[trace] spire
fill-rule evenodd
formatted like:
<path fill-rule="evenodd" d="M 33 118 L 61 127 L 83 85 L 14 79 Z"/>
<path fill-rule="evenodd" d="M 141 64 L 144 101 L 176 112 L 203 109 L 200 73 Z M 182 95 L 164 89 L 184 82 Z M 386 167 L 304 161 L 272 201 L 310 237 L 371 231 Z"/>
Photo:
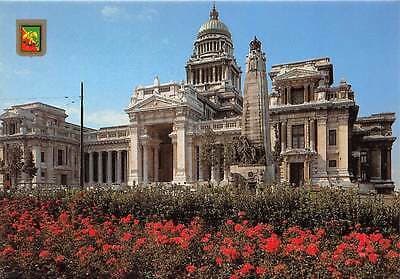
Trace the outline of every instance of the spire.
<path fill-rule="evenodd" d="M 213 7 L 211 11 L 210 12 L 210 19 L 214 19 L 218 20 L 218 15 L 219 15 L 217 10 L 216 9 L 215 1 L 213 1 Z"/>
<path fill-rule="evenodd" d="M 257 38 L 255 35 L 254 38 L 250 43 L 250 51 L 255 50 L 261 51 L 261 43 Z"/>

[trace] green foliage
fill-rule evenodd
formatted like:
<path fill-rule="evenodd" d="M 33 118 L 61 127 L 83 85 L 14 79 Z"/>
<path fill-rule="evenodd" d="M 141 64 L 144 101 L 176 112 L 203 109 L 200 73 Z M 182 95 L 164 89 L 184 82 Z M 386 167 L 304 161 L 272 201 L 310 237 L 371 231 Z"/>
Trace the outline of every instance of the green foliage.
<path fill-rule="evenodd" d="M 211 128 L 207 128 L 204 133 L 201 137 L 200 154 L 200 158 L 201 162 L 207 166 L 211 167 L 216 165 L 218 161 L 218 149 L 216 143 L 216 137 L 215 133 Z"/>
<path fill-rule="evenodd" d="M 331 233 L 344 234 L 358 224 L 371 230 L 378 229 L 383 232 L 388 233 L 399 230 L 400 202 L 400 197 L 396 196 L 387 197 L 381 196 L 361 196 L 355 192 L 349 190 L 323 189 L 317 192 L 305 189 L 280 186 L 266 187 L 255 192 L 247 189 L 239 189 L 228 186 L 224 188 L 214 188 L 199 186 L 194 190 L 187 187 L 165 188 L 150 188 L 138 187 L 134 189 L 125 191 L 103 190 L 79 191 L 29 192 L 40 199 L 61 199 L 62 203 L 57 205 L 54 209 L 55 214 L 68 205 L 74 214 L 87 216 L 93 214 L 93 210 L 108 214 L 112 214 L 118 217 L 130 214 L 143 221 L 169 219 L 184 223 L 198 217 L 204 220 L 206 227 L 217 229 L 223 224 L 224 220 L 237 218 L 237 212 L 246 211 L 249 222 L 256 224 L 260 222 L 274 225 L 277 231 L 282 231 L 291 226 L 299 225 L 304 228 L 326 227 Z"/>
<path fill-rule="evenodd" d="M 29 151 L 26 156 L 22 169 L 22 172 L 26 173 L 30 180 L 31 182 L 33 178 L 35 175 L 36 177 L 37 171 L 38 170 L 35 166 L 35 163 L 33 159 L 33 155 L 32 151 Z"/>

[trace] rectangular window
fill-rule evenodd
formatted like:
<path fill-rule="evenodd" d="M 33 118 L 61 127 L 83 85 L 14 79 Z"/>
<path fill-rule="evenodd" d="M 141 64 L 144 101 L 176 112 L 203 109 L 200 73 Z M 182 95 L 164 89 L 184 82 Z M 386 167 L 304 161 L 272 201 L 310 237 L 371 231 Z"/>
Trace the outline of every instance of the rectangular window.
<path fill-rule="evenodd" d="M 15 123 L 11 123 L 10 126 L 9 134 L 12 135 L 16 134 L 16 124 Z"/>
<path fill-rule="evenodd" d="M 329 160 L 329 167 L 332 168 L 336 167 L 337 165 L 337 161 L 335 160 Z"/>
<path fill-rule="evenodd" d="M 45 161 L 45 152 L 41 152 L 41 160 L 40 158 L 41 163 L 44 163 Z"/>
<path fill-rule="evenodd" d="M 329 130 L 329 145 L 334 146 L 336 145 L 336 130 Z"/>
<path fill-rule="evenodd" d="M 300 104 L 304 103 L 304 88 L 302 87 L 300 88 L 291 88 L 291 98 L 290 103 L 295 105 L 296 104 Z"/>
<path fill-rule="evenodd" d="M 58 150 L 57 162 L 59 166 L 63 165 L 63 150 L 58 149 L 60 150 Z"/>
<path fill-rule="evenodd" d="M 361 151 L 360 158 L 360 162 L 363 163 L 367 163 L 367 152 L 365 151 Z"/>
<path fill-rule="evenodd" d="M 292 128 L 292 148 L 297 149 L 305 148 L 304 147 L 304 125 L 293 125 Z"/>
<path fill-rule="evenodd" d="M 45 176 L 45 172 L 41 172 L 41 177 L 44 178 Z"/>

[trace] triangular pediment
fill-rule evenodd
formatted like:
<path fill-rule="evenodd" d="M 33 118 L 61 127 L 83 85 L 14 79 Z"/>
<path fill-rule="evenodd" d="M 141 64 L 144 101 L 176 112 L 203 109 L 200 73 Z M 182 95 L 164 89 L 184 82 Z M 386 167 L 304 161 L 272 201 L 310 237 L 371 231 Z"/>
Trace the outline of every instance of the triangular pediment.
<path fill-rule="evenodd" d="M 305 77 L 318 76 L 320 75 L 318 71 L 316 71 L 305 69 L 301 69 L 297 68 L 289 71 L 283 74 L 277 76 L 276 79 L 282 80 L 287 79 L 291 79 Z"/>
<path fill-rule="evenodd" d="M 180 105 L 180 102 L 177 100 L 158 95 L 159 94 L 153 94 L 147 98 L 140 101 L 133 105 L 130 109 L 137 110 L 156 110 L 168 108 L 175 107 Z"/>
<path fill-rule="evenodd" d="M 8 111 L 0 115 L 0 119 L 4 119 L 17 118 L 22 118 L 22 115 L 15 113 L 17 112 L 10 111 Z"/>

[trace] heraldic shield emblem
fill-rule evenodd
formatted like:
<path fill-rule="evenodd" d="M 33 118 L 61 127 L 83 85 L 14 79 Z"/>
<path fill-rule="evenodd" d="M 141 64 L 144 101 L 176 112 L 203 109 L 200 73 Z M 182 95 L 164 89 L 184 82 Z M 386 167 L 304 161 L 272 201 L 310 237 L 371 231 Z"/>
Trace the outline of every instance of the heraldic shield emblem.
<path fill-rule="evenodd" d="M 26 56 L 43 56 L 46 52 L 46 20 L 40 20 L 37 19 L 33 20 L 17 20 L 16 25 L 16 50 L 19 55 Z"/>

